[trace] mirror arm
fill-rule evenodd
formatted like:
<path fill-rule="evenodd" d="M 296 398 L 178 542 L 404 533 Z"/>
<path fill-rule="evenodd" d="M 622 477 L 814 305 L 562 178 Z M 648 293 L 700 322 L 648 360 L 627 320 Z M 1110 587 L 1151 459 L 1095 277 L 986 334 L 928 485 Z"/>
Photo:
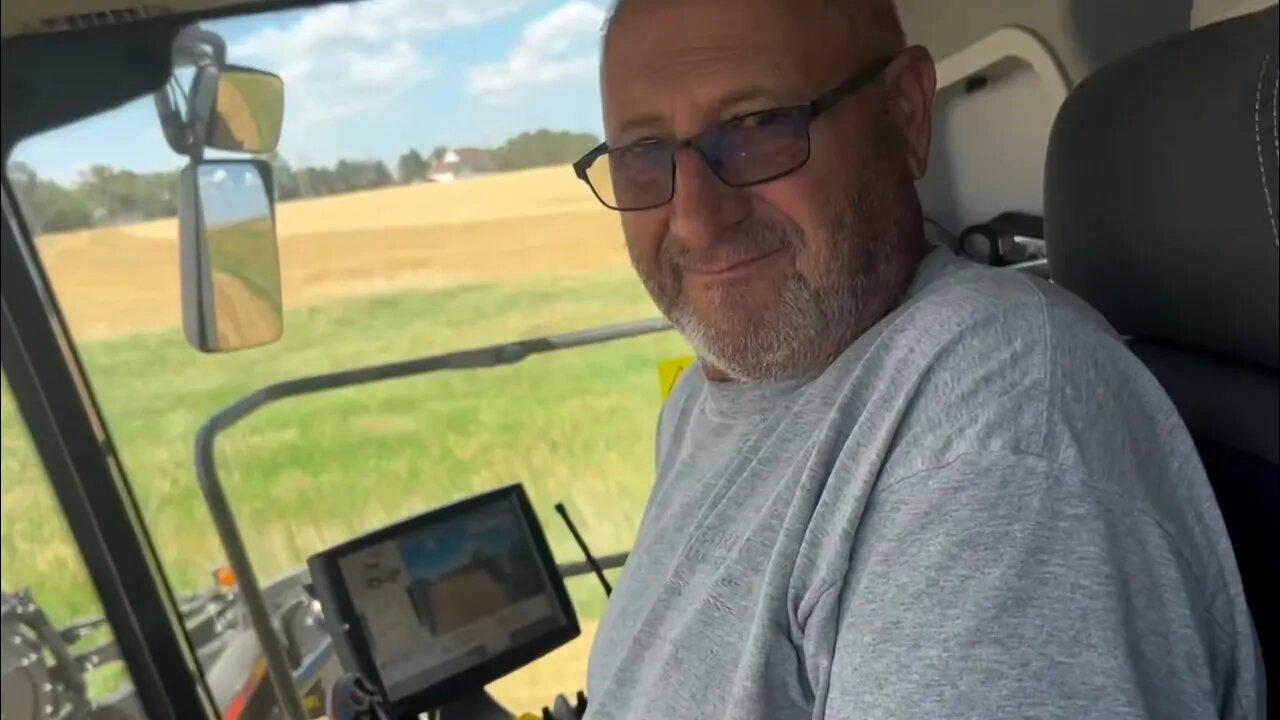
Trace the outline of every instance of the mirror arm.
<path fill-rule="evenodd" d="M 187 118 L 183 117 L 172 98 L 169 83 L 155 91 L 153 96 L 163 133 L 167 143 L 174 152 L 199 160 L 203 155 L 204 138 L 216 91 L 218 70 L 226 65 L 226 42 L 219 34 L 193 26 L 180 32 L 174 42 L 171 65 L 173 70 L 186 67 L 196 67 L 196 77 L 187 100 Z"/>
<path fill-rule="evenodd" d="M 216 67 L 226 66 L 226 44 L 224 39 L 218 34 L 194 25 L 179 33 L 174 43 L 173 56 L 173 68 L 211 64 Z"/>
<path fill-rule="evenodd" d="M 190 134 L 170 94 L 170 87 L 167 83 L 165 87 L 155 92 L 153 96 L 162 131 L 167 144 L 177 154 L 186 155 L 191 144 Z"/>
<path fill-rule="evenodd" d="M 268 672 L 288 720 L 307 720 L 292 679 L 292 668 L 273 626 L 269 609 L 217 471 L 215 456 L 215 442 L 219 435 L 264 406 L 286 398 L 447 370 L 490 368 L 516 364 L 534 355 L 667 331 L 672 327 L 664 320 L 659 319 L 546 337 L 381 365 L 359 368 L 281 382 L 256 390 L 209 418 L 198 431 L 195 444 L 195 461 L 198 481 L 230 565 L 239 582 L 243 599 L 266 660 Z"/>
<path fill-rule="evenodd" d="M 208 128 L 214 114 L 221 66 L 211 63 L 198 65 L 192 82 L 187 100 L 187 116 L 182 123 L 187 142 L 183 153 L 194 161 L 203 160 Z"/>

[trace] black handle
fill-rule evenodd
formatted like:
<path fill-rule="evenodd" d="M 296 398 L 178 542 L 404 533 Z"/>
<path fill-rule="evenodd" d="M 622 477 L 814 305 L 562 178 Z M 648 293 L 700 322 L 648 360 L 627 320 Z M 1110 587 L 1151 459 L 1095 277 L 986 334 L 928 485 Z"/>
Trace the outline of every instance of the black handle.
<path fill-rule="evenodd" d="M 605 591 L 606 597 L 611 596 L 612 589 L 611 585 L 607 579 L 601 566 L 589 549 L 585 541 L 570 518 L 563 503 L 557 503 L 555 508 L 562 518 L 582 551 L 586 560 L 591 567 Z"/>

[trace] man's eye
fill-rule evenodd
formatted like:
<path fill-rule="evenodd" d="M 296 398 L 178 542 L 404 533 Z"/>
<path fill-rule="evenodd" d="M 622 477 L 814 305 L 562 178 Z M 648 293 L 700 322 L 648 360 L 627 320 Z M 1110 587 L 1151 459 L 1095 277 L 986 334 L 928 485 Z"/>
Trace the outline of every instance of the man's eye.
<path fill-rule="evenodd" d="M 658 139 L 643 139 L 626 145 L 622 148 L 622 152 L 635 155 L 641 155 L 652 152 L 658 149 L 659 143 Z"/>
<path fill-rule="evenodd" d="M 784 120 L 788 115 L 787 111 L 781 110 L 771 110 L 751 114 L 731 121 L 730 124 L 742 128 L 761 128 L 776 124 Z"/>
<path fill-rule="evenodd" d="M 663 147 L 657 140 L 652 141 L 644 141 L 626 146 L 617 151 L 618 157 L 627 161 L 638 162 L 661 155 Z"/>

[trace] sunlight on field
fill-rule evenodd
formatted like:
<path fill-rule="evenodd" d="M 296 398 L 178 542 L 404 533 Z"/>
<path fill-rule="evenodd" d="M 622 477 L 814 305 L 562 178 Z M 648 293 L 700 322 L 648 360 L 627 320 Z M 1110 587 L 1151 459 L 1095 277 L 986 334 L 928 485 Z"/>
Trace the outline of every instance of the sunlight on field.
<path fill-rule="evenodd" d="M 568 168 L 549 168 L 441 184 L 425 184 L 286 203 L 277 208 L 285 308 L 296 308 L 356 295 L 374 295 L 396 290 L 423 291 L 475 283 L 530 280 L 587 274 L 630 266 L 617 216 L 601 208 Z M 133 226 L 93 230 L 46 237 L 40 241 L 40 254 L 79 341 L 121 336 L 180 324 L 177 221 L 165 220 Z"/>
<path fill-rule="evenodd" d="M 210 357 L 188 348 L 181 332 L 176 227 L 172 221 L 42 238 L 39 249 L 167 574 L 180 594 L 202 589 L 223 555 L 195 481 L 191 458 L 194 433 L 210 414 L 263 385 L 305 375 L 654 316 L 656 312 L 629 265 L 616 215 L 599 207 L 566 167 L 434 185 L 429 184 L 284 204 L 279 208 L 285 323 L 284 338 L 274 346 Z M 283 402 L 251 418 L 219 441 L 218 456 L 224 482 L 259 574 L 265 581 L 297 568 L 311 552 L 394 520 L 498 486 L 524 483 L 559 562 L 579 560 L 581 554 L 551 508 L 563 500 L 598 554 L 629 549 L 653 478 L 653 436 L 660 404 L 656 363 L 688 349 L 671 333 L 530 359 L 512 368 L 441 374 Z M 6 590 L 28 586 L 57 623 L 99 612 L 90 585 L 7 389 L 3 396 L 3 564 Z M 574 578 L 568 583 L 585 630 L 581 639 L 495 685 L 494 693 L 515 708 L 532 710 L 584 687 L 587 652 L 604 599 L 593 578 Z"/>
<path fill-rule="evenodd" d="M 616 226 L 616 217 L 604 211 L 568 165 L 477 177 L 449 183 L 428 183 L 288 202 L 277 207 L 280 233 L 285 236 L 443 224 L 458 224 L 587 212 L 613 218 Z M 169 219 L 132 226 L 131 231 L 145 237 L 168 239 L 177 236 L 176 221 Z"/>

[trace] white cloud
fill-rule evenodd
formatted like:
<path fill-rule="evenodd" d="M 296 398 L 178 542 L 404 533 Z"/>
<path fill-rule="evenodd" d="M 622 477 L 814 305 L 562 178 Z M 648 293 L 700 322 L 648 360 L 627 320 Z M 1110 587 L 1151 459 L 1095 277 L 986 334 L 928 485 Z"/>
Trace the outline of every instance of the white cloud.
<path fill-rule="evenodd" d="M 605 16 L 605 8 L 585 0 L 571 0 L 553 11 L 529 24 L 522 33 L 521 40 L 504 62 L 474 67 L 468 71 L 469 90 L 474 94 L 497 100 L 530 86 L 554 83 L 569 79 L 593 77 L 598 67 L 598 38 Z"/>
<path fill-rule="evenodd" d="M 377 45 L 399 38 L 417 38 L 433 35 L 451 28 L 479 25 L 513 13 L 524 4 L 524 0 L 469 0 L 465 7 L 457 0 L 379 0 L 375 2 L 331 4 L 308 13 L 297 22 L 285 28 L 270 28 L 250 36 L 233 48 L 233 53 L 272 55 L 283 58 L 305 57 L 339 46 L 350 44 Z"/>
<path fill-rule="evenodd" d="M 265 28 L 233 44 L 229 51 L 230 61 L 251 64 L 279 74 L 285 80 L 286 121 L 306 128 L 378 106 L 401 96 L 409 88 L 442 72 L 438 64 L 427 60 L 415 49 L 418 41 L 453 28 L 478 25 L 506 16 L 520 8 L 526 0 L 470 0 L 464 4 L 456 0 L 380 0 L 373 2 L 328 5 L 309 12 L 288 26 Z"/>
<path fill-rule="evenodd" d="M 389 45 L 376 48 L 336 48 L 323 58 L 296 61 L 280 70 L 286 89 L 286 116 L 306 126 L 311 126 L 357 113 L 395 99 L 417 83 L 439 75 L 441 67 L 420 57 L 408 40 L 398 40 Z"/>
<path fill-rule="evenodd" d="M 227 172 L 223 168 L 218 168 L 211 174 L 210 181 L 215 184 L 221 184 L 226 182 L 228 178 Z"/>

